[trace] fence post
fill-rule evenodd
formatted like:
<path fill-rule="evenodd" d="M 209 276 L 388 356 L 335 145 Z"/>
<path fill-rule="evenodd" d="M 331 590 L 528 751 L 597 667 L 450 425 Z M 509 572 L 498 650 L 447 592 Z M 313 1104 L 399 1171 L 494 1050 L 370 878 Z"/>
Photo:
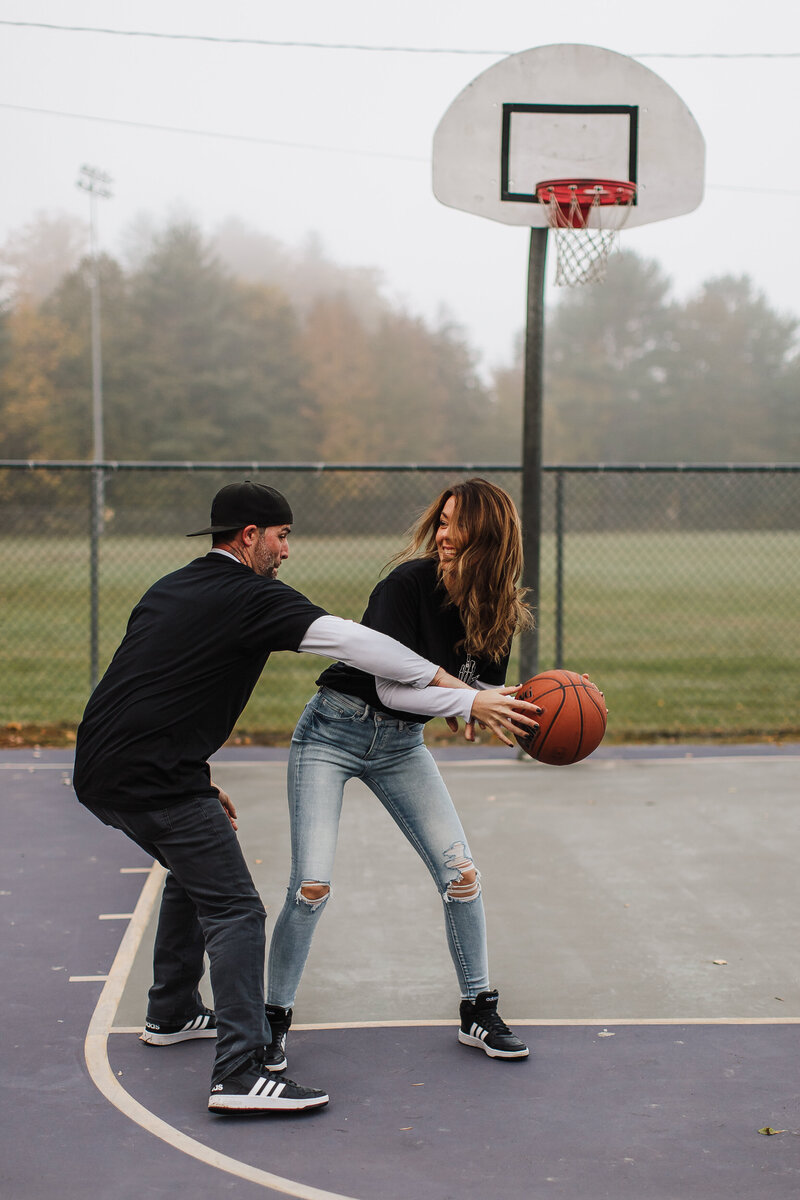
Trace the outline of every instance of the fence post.
<path fill-rule="evenodd" d="M 90 689 L 94 690 L 99 678 L 99 546 L 103 515 L 102 509 L 104 497 L 104 479 L 102 466 L 93 463 L 90 474 Z"/>

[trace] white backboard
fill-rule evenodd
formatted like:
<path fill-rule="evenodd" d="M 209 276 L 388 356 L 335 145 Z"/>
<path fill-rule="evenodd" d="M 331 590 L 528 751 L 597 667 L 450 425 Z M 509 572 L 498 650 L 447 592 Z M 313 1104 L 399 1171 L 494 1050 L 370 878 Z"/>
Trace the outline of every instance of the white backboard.
<path fill-rule="evenodd" d="M 454 100 L 435 130 L 433 149 L 433 190 L 443 204 L 508 224 L 538 227 L 547 225 L 546 209 L 538 202 L 535 185 L 547 179 L 590 178 L 617 180 L 636 183 L 636 198 L 626 225 L 630 227 L 690 212 L 702 202 L 706 147 L 697 123 L 679 96 L 656 74 L 629 57 L 596 46 L 562 44 L 539 47 L 507 57 L 481 74 Z"/>

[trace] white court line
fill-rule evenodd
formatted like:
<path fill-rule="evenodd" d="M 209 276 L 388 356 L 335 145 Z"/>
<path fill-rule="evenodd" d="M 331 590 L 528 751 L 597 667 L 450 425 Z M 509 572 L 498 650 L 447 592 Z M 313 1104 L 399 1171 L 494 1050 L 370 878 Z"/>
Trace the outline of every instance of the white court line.
<path fill-rule="evenodd" d="M 122 1086 L 112 1070 L 108 1057 L 108 1036 L 112 1031 L 114 1018 L 140 943 L 161 890 L 166 872 L 159 864 L 154 863 L 119 948 L 91 1019 L 84 1044 L 85 1059 L 90 1076 L 99 1090 L 111 1104 L 140 1127 L 182 1152 L 210 1166 L 300 1200 L 358 1200 L 353 1197 L 308 1186 L 284 1178 L 223 1154 L 195 1140 L 162 1120 L 132 1097 Z"/>

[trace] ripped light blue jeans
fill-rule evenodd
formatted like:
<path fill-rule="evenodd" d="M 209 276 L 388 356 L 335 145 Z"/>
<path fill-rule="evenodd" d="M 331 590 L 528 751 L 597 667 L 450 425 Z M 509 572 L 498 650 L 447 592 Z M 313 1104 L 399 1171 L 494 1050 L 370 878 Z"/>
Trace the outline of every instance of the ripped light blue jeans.
<path fill-rule="evenodd" d="M 473 999 L 489 986 L 484 912 L 477 870 L 471 883 L 461 877 L 474 871 L 470 850 L 456 810 L 433 759 L 423 742 L 423 724 L 400 721 L 377 711 L 356 698 L 324 688 L 307 704 L 293 735 L 288 768 L 288 788 L 292 852 L 292 870 L 284 906 L 276 922 L 269 955 L 267 1001 L 272 1004 L 292 1008 L 317 923 L 329 897 L 344 787 L 348 779 L 359 778 L 372 790 L 426 864 L 442 896 L 448 944 L 463 998 Z M 328 893 L 316 901 L 303 897 L 301 887 L 324 884 Z"/>

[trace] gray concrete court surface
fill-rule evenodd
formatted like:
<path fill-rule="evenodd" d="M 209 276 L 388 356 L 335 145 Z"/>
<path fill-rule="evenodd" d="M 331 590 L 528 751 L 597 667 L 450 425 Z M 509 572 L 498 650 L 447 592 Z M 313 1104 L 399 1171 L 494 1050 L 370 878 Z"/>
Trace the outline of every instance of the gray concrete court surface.
<path fill-rule="evenodd" d="M 71 758 L 64 751 L 0 752 L 4 1020 L 0 1194 L 4 1200 L 189 1196 L 196 1200 L 296 1197 L 309 1200 L 794 1200 L 800 1188 L 800 950 L 798 943 L 800 746 L 602 748 L 585 763 L 561 769 L 520 761 L 509 751 L 465 747 L 439 756 L 484 879 L 493 981 L 501 989 L 503 1013 L 531 1044 L 529 1060 L 501 1064 L 456 1043 L 456 980 L 447 954 L 439 900 L 425 869 L 369 791 L 352 783 L 347 794 L 333 892 L 303 982 L 289 1045 L 290 1075 L 332 1092 L 328 1108 L 305 1116 L 235 1120 L 211 1117 L 205 1108 L 213 1042 L 154 1049 L 138 1042 L 147 991 L 158 880 L 141 851 L 82 811 L 70 789 Z M 283 752 L 253 749 L 220 753 L 213 771 L 240 808 L 240 838 L 273 920 L 282 901 L 289 860 Z"/>
<path fill-rule="evenodd" d="M 595 757 L 569 768 L 549 768 L 505 754 L 487 759 L 479 749 L 441 766 L 482 874 L 493 984 L 500 989 L 506 1020 L 800 1019 L 800 868 L 800 756 L 770 756 L 752 750 L 709 757 Z M 346 793 L 331 900 L 319 926 L 296 1006 L 296 1021 L 304 1023 L 453 1019 L 459 996 L 447 950 L 439 897 L 422 863 L 369 790 L 354 780 Z M 239 831 L 253 874 L 272 919 L 283 902 L 289 858 L 284 762 L 219 761 L 213 773 L 238 804 Z M 117 1022 L 130 1026 L 141 1020 L 150 973 L 152 925 L 125 992 Z"/>

